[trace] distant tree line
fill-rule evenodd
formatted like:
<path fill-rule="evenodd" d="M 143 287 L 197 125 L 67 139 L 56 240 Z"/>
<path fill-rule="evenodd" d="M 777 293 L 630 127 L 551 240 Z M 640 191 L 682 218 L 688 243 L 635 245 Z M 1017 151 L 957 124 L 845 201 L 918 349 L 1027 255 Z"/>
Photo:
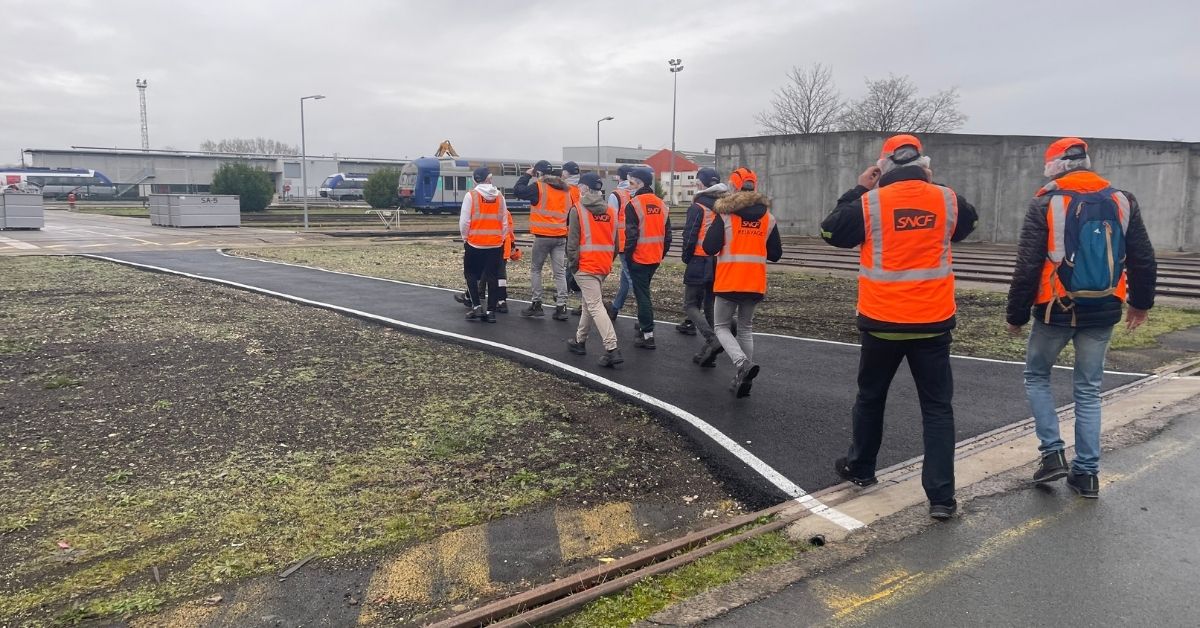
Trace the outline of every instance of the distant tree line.
<path fill-rule="evenodd" d="M 763 134 L 800 134 L 836 131 L 870 131 L 926 133 L 949 132 L 962 128 L 968 117 L 959 110 L 959 96 L 956 86 L 922 97 L 910 77 L 891 75 L 882 79 L 866 79 L 866 94 L 858 99 L 844 99 L 838 89 L 830 66 L 816 63 L 806 67 L 794 66 L 788 74 L 786 83 L 776 90 L 768 108 L 755 116 Z"/>
<path fill-rule="evenodd" d="M 258 137 L 256 138 L 229 138 L 216 141 L 206 140 L 200 144 L 200 150 L 208 152 L 216 152 L 246 154 L 259 154 L 281 156 L 293 156 L 302 154 L 299 147 L 272 139 Z"/>

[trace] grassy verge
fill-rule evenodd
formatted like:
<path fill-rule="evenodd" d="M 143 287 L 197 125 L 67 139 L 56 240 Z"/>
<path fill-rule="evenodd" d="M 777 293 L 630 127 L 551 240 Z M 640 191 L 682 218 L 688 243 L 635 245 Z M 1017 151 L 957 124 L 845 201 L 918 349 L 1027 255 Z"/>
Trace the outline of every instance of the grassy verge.
<path fill-rule="evenodd" d="M 786 269 L 771 271 L 768 297 L 756 312 L 756 331 L 778 333 L 856 343 L 859 336 L 854 324 L 857 284 L 853 278 Z M 242 252 L 260 257 L 446 287 L 462 286 L 461 244 L 396 243 L 361 247 L 309 247 L 278 249 L 251 249 Z M 1005 332 L 1005 295 L 981 290 L 959 290 L 958 297 L 959 309 L 954 351 L 959 354 L 1009 360 L 1024 360 L 1025 339 L 1009 337 Z M 1113 333 L 1112 351 L 1155 346 L 1163 334 L 1200 325 L 1200 310 L 1156 306 L 1148 323 L 1133 334 L 1119 326 Z M 683 263 L 668 261 L 663 264 L 651 285 L 657 316 L 659 320 L 681 320 L 683 316 L 681 300 Z M 529 298 L 529 261 L 508 265 L 508 287 L 513 298 Z M 608 296 L 616 289 L 616 275 L 609 277 L 605 290 Z M 1067 364 L 1073 357 L 1069 346 L 1060 359 Z M 547 263 L 543 283 L 553 290 Z M 625 313 L 633 314 L 635 307 L 632 297 L 626 304 Z M 1112 356 L 1113 367 L 1123 368 L 1120 355 Z"/>
<path fill-rule="evenodd" d="M 151 611 L 172 600 L 209 591 L 216 585 L 279 570 L 302 556 L 347 557 L 404 547 L 442 533 L 515 513 L 558 505 L 653 500 L 665 495 L 699 494 L 704 501 L 728 499 L 678 438 L 637 407 L 481 352 L 419 338 L 251 294 L 76 258 L 25 257 L 0 259 L 0 274 L 22 279 L 0 285 L 0 402 L 6 431 L 0 454 L 0 625 L 35 626 L 114 618 Z"/>
<path fill-rule="evenodd" d="M 149 217 L 149 212 L 146 207 L 138 206 L 119 207 L 95 206 L 80 206 L 75 210 L 80 213 L 132 217 Z"/>
<path fill-rule="evenodd" d="M 767 567 L 794 559 L 809 547 L 789 541 L 783 532 L 772 532 L 740 543 L 705 557 L 669 573 L 645 579 L 621 593 L 596 600 L 575 613 L 553 624 L 557 628 L 623 628 L 645 619 L 674 604 Z"/>

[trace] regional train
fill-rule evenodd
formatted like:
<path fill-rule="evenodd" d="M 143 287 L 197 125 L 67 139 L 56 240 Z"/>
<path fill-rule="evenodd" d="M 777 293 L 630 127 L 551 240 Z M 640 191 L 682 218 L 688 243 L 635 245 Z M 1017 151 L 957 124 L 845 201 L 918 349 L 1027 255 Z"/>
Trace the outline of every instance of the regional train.
<path fill-rule="evenodd" d="M 326 178 L 318 190 L 319 196 L 337 201 L 354 200 L 364 200 L 364 187 L 370 175 L 365 173 L 336 173 Z"/>
<path fill-rule="evenodd" d="M 520 175 L 533 167 L 533 163 L 517 160 L 462 158 L 458 157 L 430 158 L 423 157 L 412 161 L 402 167 L 397 191 L 402 207 L 414 209 L 421 213 L 458 213 L 466 196 L 474 186 L 472 175 L 475 169 L 486 165 L 491 171 L 494 185 L 502 191 L 510 209 L 529 209 L 529 203 L 515 198 L 513 189 Z M 613 182 L 605 188 L 615 187 L 616 170 L 620 164 L 601 164 L 599 170 L 600 175 Z M 580 163 L 581 172 L 595 171 L 594 164 Z M 555 170 L 561 169 L 562 162 L 551 162 Z"/>
<path fill-rule="evenodd" d="M 65 198 L 73 191 L 78 199 L 113 199 L 116 195 L 116 187 L 112 181 L 99 171 L 73 168 L 45 168 L 30 167 L 26 168 L 0 169 L 0 187 L 14 186 L 39 189 L 45 198 Z"/>

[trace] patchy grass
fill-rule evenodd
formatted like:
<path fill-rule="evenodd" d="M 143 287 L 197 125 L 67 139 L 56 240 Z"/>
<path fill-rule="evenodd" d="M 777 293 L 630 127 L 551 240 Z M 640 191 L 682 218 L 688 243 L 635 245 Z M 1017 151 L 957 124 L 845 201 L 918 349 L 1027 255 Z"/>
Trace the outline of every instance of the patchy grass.
<path fill-rule="evenodd" d="M 576 613 L 553 624 L 557 628 L 614 628 L 630 626 L 674 604 L 769 566 L 792 560 L 800 553 L 807 550 L 808 546 L 789 541 L 783 532 L 771 532 L 737 544 L 663 575 L 651 577 L 618 594 L 598 599 Z"/>
<path fill-rule="evenodd" d="M 857 288 L 855 278 L 788 269 L 770 271 L 768 297 L 756 311 L 755 330 L 856 343 L 859 335 L 854 322 Z M 240 254 L 445 287 L 462 286 L 461 243 L 389 243 L 363 247 L 307 247 L 243 250 Z M 1005 294 L 979 290 L 958 290 L 958 324 L 953 351 L 958 354 L 1009 360 L 1024 360 L 1026 339 L 1010 337 L 1005 330 Z M 1151 312 L 1150 322 L 1132 334 L 1119 325 L 1114 332 L 1111 350 L 1154 347 L 1163 334 L 1200 325 L 1200 310 L 1158 306 Z M 682 320 L 682 262 L 665 261 L 651 285 L 658 320 Z M 524 261 L 508 265 L 509 294 L 514 298 L 529 299 L 529 263 Z M 606 295 L 616 291 L 616 274 L 607 280 Z M 1123 356 L 1112 355 L 1110 361 L 1115 368 L 1124 368 Z M 548 263 L 544 271 L 544 285 L 553 292 Z M 632 315 L 637 307 L 631 297 L 623 311 Z M 1059 360 L 1068 364 L 1073 357 L 1069 346 Z"/>
<path fill-rule="evenodd" d="M 499 358 L 244 292 L 77 258 L 22 257 L 0 259 L 0 274 L 23 277 L 19 284 L 0 284 L 0 337 L 28 339 L 0 362 L 0 400 L 6 432 L 0 450 L 0 625 L 35 626 L 120 618 L 211 590 L 217 585 L 282 569 L 302 556 L 344 557 L 398 549 L 448 531 L 527 510 L 613 501 L 654 501 L 664 495 L 697 494 L 712 504 L 728 498 L 681 440 L 640 408 Z"/>
<path fill-rule="evenodd" d="M 79 213 L 131 217 L 149 217 L 149 211 L 147 207 L 143 206 L 77 206 L 75 211 Z"/>

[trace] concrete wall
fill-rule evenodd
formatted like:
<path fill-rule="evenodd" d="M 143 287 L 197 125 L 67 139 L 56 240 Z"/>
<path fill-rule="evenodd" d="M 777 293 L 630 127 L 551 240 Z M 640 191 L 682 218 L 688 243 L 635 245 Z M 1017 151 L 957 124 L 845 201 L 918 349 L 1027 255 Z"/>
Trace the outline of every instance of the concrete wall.
<path fill-rule="evenodd" d="M 817 235 L 820 221 L 833 209 L 840 194 L 854 186 L 859 173 L 875 162 L 886 134 L 870 132 L 840 132 L 836 133 L 717 139 L 716 150 L 719 171 L 723 173 L 744 165 L 758 172 L 761 189 L 773 199 L 775 216 L 786 233 Z M 977 207 L 981 221 L 972 240 L 1015 244 L 1030 198 L 1045 181 L 1042 175 L 1044 152 L 1052 137 L 930 134 L 919 137 L 931 159 L 936 181 L 951 186 Z M 1132 192 L 1137 198 L 1151 238 L 1157 248 L 1165 250 L 1200 250 L 1200 236 L 1196 229 L 1196 218 L 1200 211 L 1200 143 L 1167 142 L 1087 138 L 1095 169 L 1118 187 Z"/>

